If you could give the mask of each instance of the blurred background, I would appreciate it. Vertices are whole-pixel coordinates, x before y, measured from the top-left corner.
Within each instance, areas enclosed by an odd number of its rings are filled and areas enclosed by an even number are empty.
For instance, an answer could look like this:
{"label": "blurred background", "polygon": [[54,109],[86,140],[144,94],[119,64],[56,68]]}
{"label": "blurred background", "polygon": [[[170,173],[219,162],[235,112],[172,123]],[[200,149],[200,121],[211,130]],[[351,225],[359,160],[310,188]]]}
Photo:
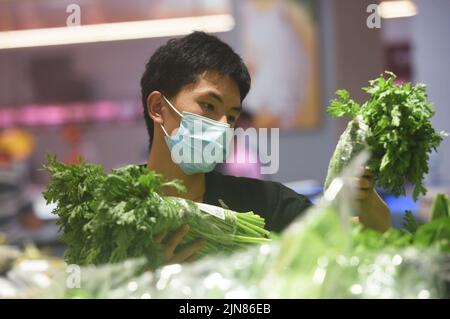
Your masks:
{"label": "blurred background", "polygon": [[[241,55],[251,71],[253,88],[244,103],[246,112],[241,121],[240,126],[280,127],[280,165],[277,174],[260,176],[257,170],[246,167],[218,167],[226,173],[250,176],[279,181],[312,198],[320,194],[330,158],[347,121],[328,118],[325,111],[336,90],[345,87],[359,103],[367,98],[360,89],[386,69],[396,73],[399,81],[423,82],[428,85],[429,98],[434,103],[437,115],[433,118],[435,129],[450,132],[450,61],[450,0],[385,1],[345,0],[128,0],[0,0],[0,231],[8,242],[19,245],[32,241],[39,245],[56,245],[57,231],[51,205],[46,205],[41,194],[49,180],[48,174],[40,170],[47,152],[55,153],[59,160],[69,163],[81,156],[90,162],[100,163],[108,170],[128,164],[146,163],[148,142],[140,101],[140,79],[146,63],[153,52],[170,38],[201,30],[215,34],[228,43]],[[450,142],[447,138],[441,145],[437,154],[433,154],[427,184],[431,193],[450,187]],[[391,207],[394,225],[398,225],[405,209],[411,210],[418,215],[429,202],[426,197],[415,203],[407,196],[396,199],[383,193],[384,198]],[[381,18],[377,23],[372,4],[376,4]]]}

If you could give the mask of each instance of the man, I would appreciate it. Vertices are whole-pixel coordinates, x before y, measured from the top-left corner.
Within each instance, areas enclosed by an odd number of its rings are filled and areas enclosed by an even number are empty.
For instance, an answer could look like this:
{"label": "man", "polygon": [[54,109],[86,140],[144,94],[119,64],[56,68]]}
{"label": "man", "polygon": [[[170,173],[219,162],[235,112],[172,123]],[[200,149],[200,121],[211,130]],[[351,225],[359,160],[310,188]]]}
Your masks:
{"label": "man", "polygon": [[[305,197],[278,183],[223,175],[213,171],[214,163],[197,162],[191,163],[175,162],[172,155],[176,145],[185,139],[199,142],[203,147],[208,136],[199,136],[192,131],[195,120],[204,123],[215,132],[224,133],[228,125],[233,127],[242,109],[241,105],[250,88],[250,77],[247,69],[239,56],[226,44],[215,37],[202,32],[195,32],[180,39],[173,39],[156,51],[150,59],[141,80],[141,88],[145,119],[150,140],[150,148],[147,165],[149,169],[161,174],[167,180],[180,179],[186,187],[187,193],[179,193],[173,189],[163,189],[164,194],[168,196],[177,196],[196,201],[218,206],[224,206],[239,212],[252,211],[265,218],[267,230],[280,231],[310,206],[311,202]],[[360,207],[359,221],[365,226],[384,231],[390,227],[389,210],[373,188],[373,178],[367,171],[363,178],[358,178]],[[199,241],[178,251],[177,246],[190,229],[186,224],[171,235],[163,234],[156,235],[156,240],[164,241],[166,261],[170,263],[180,262],[192,259],[196,251],[203,245],[203,241]],[[223,150],[227,150],[228,145],[219,143]]]}

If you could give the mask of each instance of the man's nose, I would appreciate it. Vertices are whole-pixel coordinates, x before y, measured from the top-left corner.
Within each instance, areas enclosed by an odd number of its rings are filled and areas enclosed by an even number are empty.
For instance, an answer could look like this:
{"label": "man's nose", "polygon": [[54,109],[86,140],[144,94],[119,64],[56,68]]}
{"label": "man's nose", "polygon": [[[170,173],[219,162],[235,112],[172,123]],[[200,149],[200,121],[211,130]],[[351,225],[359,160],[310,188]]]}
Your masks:
{"label": "man's nose", "polygon": [[227,115],[226,114],[222,114],[224,115],[219,116],[219,118],[215,120],[221,122],[225,124],[229,124],[228,123]]}

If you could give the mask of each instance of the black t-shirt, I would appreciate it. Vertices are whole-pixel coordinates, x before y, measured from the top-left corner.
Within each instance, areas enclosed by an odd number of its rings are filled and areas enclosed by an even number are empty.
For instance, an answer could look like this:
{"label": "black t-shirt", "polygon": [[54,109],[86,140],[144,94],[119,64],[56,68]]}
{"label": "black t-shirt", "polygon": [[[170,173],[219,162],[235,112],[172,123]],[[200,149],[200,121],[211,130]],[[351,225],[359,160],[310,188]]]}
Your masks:
{"label": "black t-shirt", "polygon": [[306,209],[312,205],[311,201],[305,196],[299,194],[287,187],[277,182],[259,180],[257,179],[224,175],[218,172],[214,171],[209,173],[205,174],[206,190],[203,202],[207,204],[218,206],[222,206],[220,200],[230,209],[237,212],[245,212],[252,211],[265,219],[267,230],[279,232],[287,226],[297,217],[303,213]]}

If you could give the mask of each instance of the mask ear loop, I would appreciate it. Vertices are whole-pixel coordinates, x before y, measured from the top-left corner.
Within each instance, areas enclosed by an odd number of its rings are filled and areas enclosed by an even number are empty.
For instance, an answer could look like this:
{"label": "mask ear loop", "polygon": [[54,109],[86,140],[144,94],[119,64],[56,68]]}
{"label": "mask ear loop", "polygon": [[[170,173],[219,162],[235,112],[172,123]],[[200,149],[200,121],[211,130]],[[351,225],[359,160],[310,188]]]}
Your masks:
{"label": "mask ear loop", "polygon": [[160,124],[161,128],[166,136],[169,137],[170,137],[170,136],[162,124]]}
{"label": "mask ear loop", "polygon": [[181,117],[183,117],[183,116],[171,103],[164,95],[162,95],[164,99],[175,112]]}
{"label": "mask ear loop", "polygon": [[[183,118],[183,116],[171,103],[164,95],[162,95],[164,99],[175,112],[182,118]],[[170,136],[162,124],[160,124],[161,127],[166,136]]]}

